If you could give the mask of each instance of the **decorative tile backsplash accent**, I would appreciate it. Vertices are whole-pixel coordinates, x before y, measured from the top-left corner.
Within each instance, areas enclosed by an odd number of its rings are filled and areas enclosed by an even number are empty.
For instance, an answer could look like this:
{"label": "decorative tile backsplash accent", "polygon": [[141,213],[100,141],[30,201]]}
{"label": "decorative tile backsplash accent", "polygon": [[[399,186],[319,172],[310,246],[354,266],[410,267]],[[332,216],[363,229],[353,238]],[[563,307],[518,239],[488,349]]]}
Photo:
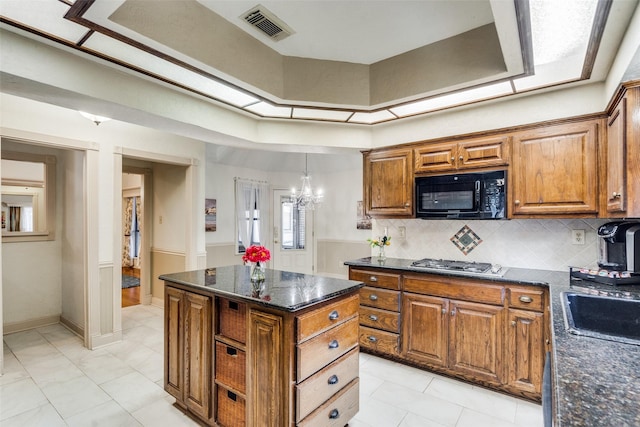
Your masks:
{"label": "decorative tile backsplash accent", "polygon": [[[379,235],[387,226],[392,237],[392,245],[385,248],[386,256],[409,259],[436,258],[494,263],[508,267],[568,271],[570,266],[596,268],[598,256],[597,241],[597,228],[610,220],[594,219],[571,219],[543,220],[539,219],[515,220],[464,220],[378,219],[373,221],[372,235]],[[476,245],[463,256],[458,245],[452,243],[451,236],[459,234],[466,225],[477,236],[482,236],[482,245]],[[571,239],[571,230],[585,230],[585,245],[573,245]],[[405,227],[406,238],[401,238],[397,227]]]}
{"label": "decorative tile backsplash accent", "polygon": [[481,243],[482,243],[482,240],[469,226],[465,225],[450,239],[451,241],[465,256],[469,253]]}

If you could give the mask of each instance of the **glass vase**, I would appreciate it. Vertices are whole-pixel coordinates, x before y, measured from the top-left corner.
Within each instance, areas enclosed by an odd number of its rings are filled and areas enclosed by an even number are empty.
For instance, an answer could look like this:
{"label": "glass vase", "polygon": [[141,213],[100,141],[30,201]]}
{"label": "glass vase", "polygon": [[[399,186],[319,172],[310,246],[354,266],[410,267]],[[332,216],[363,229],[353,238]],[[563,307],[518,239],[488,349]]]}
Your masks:
{"label": "glass vase", "polygon": [[378,259],[381,260],[386,260],[385,249],[384,245],[378,247],[379,252],[378,253]]}
{"label": "glass vase", "polygon": [[257,284],[264,282],[265,278],[265,273],[264,266],[260,262],[256,262],[252,267],[251,272],[250,279],[252,283]]}

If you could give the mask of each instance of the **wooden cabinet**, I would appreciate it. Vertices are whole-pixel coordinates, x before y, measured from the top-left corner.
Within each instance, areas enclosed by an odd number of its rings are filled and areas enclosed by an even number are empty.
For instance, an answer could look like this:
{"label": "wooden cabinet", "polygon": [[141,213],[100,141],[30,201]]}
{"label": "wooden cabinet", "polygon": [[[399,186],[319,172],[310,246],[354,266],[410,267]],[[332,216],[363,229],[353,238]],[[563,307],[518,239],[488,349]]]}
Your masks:
{"label": "wooden cabinet", "polygon": [[438,366],[471,378],[481,379],[498,384],[502,383],[503,371],[503,349],[504,307],[500,305],[492,305],[456,300],[434,296],[405,293],[403,295],[403,356],[412,361]]}
{"label": "wooden cabinet", "polygon": [[628,88],[623,88],[621,94],[608,114],[607,127],[606,162],[604,166],[606,183],[604,191],[604,203],[606,207],[604,217],[640,217],[640,166],[640,121],[636,118],[640,111],[640,86]]}
{"label": "wooden cabinet", "polygon": [[509,148],[509,136],[494,136],[469,139],[463,141],[426,144],[414,149],[415,173],[429,173],[446,172],[469,169],[485,168],[504,165],[508,164]]}
{"label": "wooden cabinet", "polygon": [[364,153],[363,176],[363,195],[366,214],[373,217],[411,217],[413,213],[413,195],[414,179],[413,174],[412,151],[408,149],[391,149]]}
{"label": "wooden cabinet", "polygon": [[212,334],[211,324],[212,308],[211,297],[201,295],[169,287],[165,287],[165,294],[165,325],[166,336],[165,343],[165,389],[176,398],[176,403],[193,413],[204,419],[210,419],[212,408],[211,390]]}
{"label": "wooden cabinet", "polygon": [[363,282],[366,286],[360,289],[359,294],[360,307],[359,318],[359,342],[361,347],[371,352],[383,355],[395,356],[399,355],[400,329],[400,275],[396,273],[363,269],[350,269],[349,279]]}
{"label": "wooden cabinet", "polygon": [[595,216],[598,211],[598,191],[597,145],[600,120],[580,122],[546,127],[515,133],[513,137],[513,153],[510,184],[510,209],[513,217],[531,217],[553,215],[558,217],[567,216]]}

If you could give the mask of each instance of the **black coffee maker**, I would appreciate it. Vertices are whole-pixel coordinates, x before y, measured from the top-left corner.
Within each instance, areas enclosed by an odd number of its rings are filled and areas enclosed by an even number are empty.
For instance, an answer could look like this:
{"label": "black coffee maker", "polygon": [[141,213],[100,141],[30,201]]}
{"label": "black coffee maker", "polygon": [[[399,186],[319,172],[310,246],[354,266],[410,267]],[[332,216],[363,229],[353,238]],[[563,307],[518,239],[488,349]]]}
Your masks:
{"label": "black coffee maker", "polygon": [[604,224],[598,228],[599,243],[599,253],[598,266],[603,269],[617,271],[640,272],[640,222],[634,221],[617,221]]}

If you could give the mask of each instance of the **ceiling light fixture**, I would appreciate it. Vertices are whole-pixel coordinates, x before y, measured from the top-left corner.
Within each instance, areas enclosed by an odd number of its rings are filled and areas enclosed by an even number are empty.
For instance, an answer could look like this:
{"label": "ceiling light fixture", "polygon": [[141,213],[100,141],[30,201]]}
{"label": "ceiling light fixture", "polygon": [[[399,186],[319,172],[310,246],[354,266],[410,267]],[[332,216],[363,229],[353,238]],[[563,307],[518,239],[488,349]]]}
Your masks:
{"label": "ceiling light fixture", "polygon": [[104,122],[111,120],[111,118],[106,117],[92,114],[87,112],[79,111],[80,114],[84,117],[90,120],[96,124],[96,126]]}
{"label": "ceiling light fixture", "polygon": [[311,186],[310,179],[311,179],[308,174],[308,162],[307,155],[305,152],[305,170],[304,174],[301,178],[302,184],[300,191],[296,191],[296,187],[292,188],[291,201],[297,205],[298,209],[314,210],[316,206],[322,202],[324,196],[322,190],[314,192]]}

